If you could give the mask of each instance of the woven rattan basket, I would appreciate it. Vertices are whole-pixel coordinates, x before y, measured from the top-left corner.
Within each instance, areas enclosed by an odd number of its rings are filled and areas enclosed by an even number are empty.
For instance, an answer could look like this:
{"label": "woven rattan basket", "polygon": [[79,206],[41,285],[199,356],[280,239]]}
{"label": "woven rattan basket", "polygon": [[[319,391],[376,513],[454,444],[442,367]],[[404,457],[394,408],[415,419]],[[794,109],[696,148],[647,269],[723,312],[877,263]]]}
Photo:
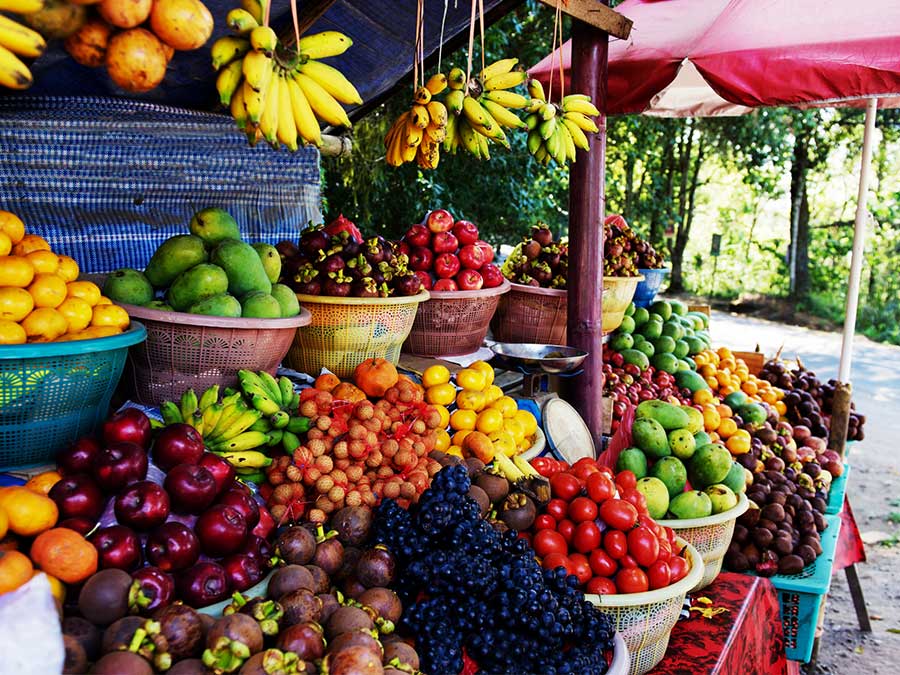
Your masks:
{"label": "woven rattan basket", "polygon": [[509,343],[566,344],[567,302],[567,291],[563,289],[549,289],[511,283],[509,292],[501,296],[495,313],[491,321],[491,330],[495,340]]}

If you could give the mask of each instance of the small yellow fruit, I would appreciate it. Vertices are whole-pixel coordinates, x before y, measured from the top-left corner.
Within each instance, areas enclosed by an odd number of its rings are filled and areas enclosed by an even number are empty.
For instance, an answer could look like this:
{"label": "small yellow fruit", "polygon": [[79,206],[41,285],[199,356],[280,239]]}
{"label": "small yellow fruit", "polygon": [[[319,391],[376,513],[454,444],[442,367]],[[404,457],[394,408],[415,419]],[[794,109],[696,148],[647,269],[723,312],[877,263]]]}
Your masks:
{"label": "small yellow fruit", "polygon": [[12,249],[12,242],[8,234],[4,232],[0,231],[0,256],[4,256],[9,255]]}
{"label": "small yellow fruit", "polygon": [[500,410],[504,418],[511,418],[516,414],[518,407],[514,399],[508,396],[503,396],[490,405],[491,407]]}
{"label": "small yellow fruit", "polygon": [[517,444],[522,443],[526,436],[524,427],[514,416],[503,421],[503,428],[512,435],[516,443]]}
{"label": "small yellow fruit", "polygon": [[18,322],[25,318],[34,309],[34,301],[30,293],[26,290],[22,288],[12,287],[4,287],[0,289],[0,319],[9,321]]}
{"label": "small yellow fruit", "polygon": [[72,281],[67,284],[67,297],[77,297],[86,300],[91,307],[97,305],[101,297],[101,292],[98,286],[92,282],[88,281]]}
{"label": "small yellow fruit", "polygon": [[426,388],[447,383],[451,380],[451,375],[449,369],[442,365],[431,365],[423,372],[422,381],[422,386]]}
{"label": "small yellow fruit", "polygon": [[478,415],[476,426],[477,430],[488,435],[503,428],[504,426],[504,419],[502,413],[498,410],[494,408],[487,408]]}
{"label": "small yellow fruit", "polygon": [[457,431],[462,430],[470,430],[475,429],[477,417],[477,413],[473,410],[461,409],[457,409],[451,414],[449,423],[451,428]]}
{"label": "small yellow fruit", "polygon": [[456,445],[452,445],[446,450],[446,454],[456,456],[462,458],[464,458],[463,452],[461,447]]}
{"label": "small yellow fruit", "polygon": [[25,229],[23,221],[16,215],[7,211],[0,210],[0,231],[6,234],[10,239],[13,245],[18,244],[22,239],[25,233]]}
{"label": "small yellow fruit", "polygon": [[54,308],[42,307],[34,310],[20,323],[30,341],[37,342],[45,342],[54,340],[68,331],[68,322],[62,314]]}
{"label": "small yellow fruit", "polygon": [[485,397],[483,392],[470,390],[461,390],[456,398],[456,403],[458,408],[464,410],[472,410],[478,412],[482,410],[485,406]]}
{"label": "small yellow fruit", "polygon": [[500,430],[493,433],[488,436],[493,444],[495,452],[501,452],[506,456],[511,457],[517,454],[517,447],[513,436],[508,432]]}
{"label": "small yellow fruit", "polygon": [[28,292],[33,296],[35,307],[39,308],[43,307],[56,308],[67,298],[67,287],[62,278],[55,274],[47,273],[37,273],[28,288]]}
{"label": "small yellow fruit", "polygon": [[464,368],[457,373],[456,378],[457,384],[464,390],[471,390],[480,392],[484,390],[486,386],[486,380],[484,374],[478,370],[470,368]]}
{"label": "small yellow fruit", "polygon": [[453,435],[452,440],[452,444],[462,447],[465,439],[474,430],[468,429],[458,431]]}
{"label": "small yellow fruit", "polygon": [[449,423],[450,417],[450,413],[446,406],[437,404],[439,405],[432,405],[438,412],[440,416],[440,422],[437,428],[442,429],[446,429]]}
{"label": "small yellow fruit", "polygon": [[81,331],[88,327],[91,323],[93,312],[91,307],[86,300],[75,297],[69,297],[56,309],[68,320],[68,332],[71,333]]}
{"label": "small yellow fruit", "polygon": [[31,284],[35,274],[34,268],[30,261],[23,257],[13,256],[4,256],[0,258],[0,287],[10,287],[26,288]]}
{"label": "small yellow fruit", "polygon": [[34,251],[43,250],[50,251],[51,248],[48,242],[41,236],[33,234],[25,234],[13,248],[13,254],[19,256],[25,256]]}
{"label": "small yellow fruit", "polygon": [[110,298],[109,298],[105,296],[101,295],[97,302],[97,305],[109,305],[113,304]]}
{"label": "small yellow fruit", "polygon": [[443,383],[427,388],[425,394],[425,398],[426,402],[435,405],[442,405],[446,406],[451,404],[454,400],[456,395],[456,389],[451,383]]}
{"label": "small yellow fruit", "polygon": [[27,335],[25,329],[18,323],[8,320],[0,319],[0,345],[24,344],[27,340]]}
{"label": "small yellow fruit", "polygon": [[57,273],[59,266],[59,256],[51,251],[43,250],[38,250],[27,254],[25,257],[32,263],[37,273],[42,273],[53,274]]}
{"label": "small yellow fruit", "polygon": [[526,410],[518,410],[515,415],[514,419],[518,421],[522,425],[526,437],[531,437],[537,432],[537,421],[534,415],[530,412]]}
{"label": "small yellow fruit", "polygon": [[479,360],[472,363],[469,368],[477,370],[483,374],[485,378],[486,384],[488,386],[492,385],[495,377],[495,372],[492,366],[487,362]]}
{"label": "small yellow fruit", "polygon": [[450,447],[451,443],[451,439],[449,434],[445,430],[441,429],[436,432],[436,436],[434,449],[440,451],[446,451]]}
{"label": "small yellow fruit", "polygon": [[492,404],[504,395],[502,390],[499,386],[491,384],[485,389],[485,393],[486,401],[488,405]]}
{"label": "small yellow fruit", "polygon": [[80,272],[78,264],[73,258],[64,255],[60,255],[57,273],[60,276],[68,283],[77,280]]}
{"label": "small yellow fruit", "polygon": [[91,321],[91,325],[97,327],[114,327],[124,331],[129,326],[130,318],[126,310],[119,306],[111,304],[107,305],[99,304],[93,308],[93,313]]}

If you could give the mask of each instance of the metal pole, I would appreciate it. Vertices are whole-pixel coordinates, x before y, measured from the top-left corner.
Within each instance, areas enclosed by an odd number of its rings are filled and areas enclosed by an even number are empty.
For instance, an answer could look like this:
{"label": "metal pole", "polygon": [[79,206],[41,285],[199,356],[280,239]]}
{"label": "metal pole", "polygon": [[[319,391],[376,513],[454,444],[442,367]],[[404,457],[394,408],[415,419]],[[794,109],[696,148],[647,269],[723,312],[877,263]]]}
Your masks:
{"label": "metal pole", "polygon": [[866,108],[864,135],[860,168],[860,175],[849,281],[845,309],[845,314],[838,380],[842,382],[850,382],[853,339],[857,314],[860,282],[865,247],[867,212],[866,206],[871,164],[872,149],[877,111],[877,98],[871,98]]}
{"label": "metal pole", "polygon": [[576,162],[571,165],[569,191],[569,257],[567,327],[568,344],[590,352],[582,374],[574,379],[568,391],[569,397],[584,419],[599,449],[603,423],[602,390],[602,313],[601,308],[603,273],[603,224],[605,196],[606,104],[607,82],[608,37],[606,33],[574,19],[572,29],[571,91],[590,95],[601,113],[598,123],[601,131],[590,138],[591,150],[587,153],[579,150]]}

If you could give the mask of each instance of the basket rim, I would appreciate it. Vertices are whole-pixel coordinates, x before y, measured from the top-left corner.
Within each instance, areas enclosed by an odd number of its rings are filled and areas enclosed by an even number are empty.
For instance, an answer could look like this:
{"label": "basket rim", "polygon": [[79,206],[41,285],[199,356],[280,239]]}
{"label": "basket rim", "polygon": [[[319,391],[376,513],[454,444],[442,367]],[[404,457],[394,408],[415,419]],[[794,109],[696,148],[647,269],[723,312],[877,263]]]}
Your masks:
{"label": "basket rim", "polygon": [[613,283],[634,281],[638,282],[645,281],[645,275],[640,274],[633,276],[604,276],[603,279],[604,284],[608,282]]}
{"label": "basket rim", "polygon": [[660,268],[638,268],[638,270],[642,275],[645,273],[650,273],[663,274],[663,275],[671,273],[671,268],[667,267],[662,267]]}
{"label": "basket rim", "polygon": [[726,511],[703,518],[689,519],[674,519],[670,520],[662,519],[658,522],[673,529],[685,529],[720,525],[740,517],[749,507],[749,501],[743,491],[739,496],[738,504]]}
{"label": "basket rim", "polygon": [[16,360],[28,358],[44,358],[64,356],[70,356],[109,351],[129,347],[144,341],[147,336],[147,331],[144,325],[137,321],[131,321],[128,329],[120,334],[105,337],[61,342],[34,343],[21,345],[6,345],[0,346],[0,361],[7,360]]}
{"label": "basket rim", "polygon": [[299,303],[334,305],[373,306],[405,305],[415,303],[417,304],[428,300],[430,296],[430,292],[423,289],[420,293],[410,296],[396,296],[384,298],[363,298],[328,296],[317,296],[295,293]]}
{"label": "basket rim", "polygon": [[656,590],[630,594],[613,594],[601,595],[585,594],[585,598],[600,608],[633,607],[652,604],[664,601],[680,595],[684,596],[694,588],[701,580],[705,572],[705,564],[701,556],[695,547],[679,537],[677,541],[684,546],[691,558],[691,568],[689,572],[684,578],[672,585]]}
{"label": "basket rim", "polygon": [[156,310],[135,305],[124,304],[120,305],[132,316],[148,321],[162,323],[183,325],[187,327],[203,327],[245,329],[251,330],[266,329],[283,329],[301,327],[309,324],[312,319],[311,314],[306,309],[301,307],[300,313],[293,317],[273,319],[223,317],[172,311]]}
{"label": "basket rim", "polygon": [[510,290],[523,293],[537,295],[556,297],[567,297],[567,289],[563,289],[536,287],[524,284],[520,284],[507,280],[510,284]]}
{"label": "basket rim", "polygon": [[429,291],[430,295],[430,300],[455,300],[474,299],[490,297],[501,295],[506,293],[511,289],[511,284],[508,280],[504,278],[503,283],[499,286],[491,288],[483,288],[478,290],[466,291]]}
{"label": "basket rim", "polygon": [[613,657],[611,661],[608,665],[608,673],[615,675],[628,672],[630,667],[630,654],[623,636],[619,630],[614,633],[614,642]]}

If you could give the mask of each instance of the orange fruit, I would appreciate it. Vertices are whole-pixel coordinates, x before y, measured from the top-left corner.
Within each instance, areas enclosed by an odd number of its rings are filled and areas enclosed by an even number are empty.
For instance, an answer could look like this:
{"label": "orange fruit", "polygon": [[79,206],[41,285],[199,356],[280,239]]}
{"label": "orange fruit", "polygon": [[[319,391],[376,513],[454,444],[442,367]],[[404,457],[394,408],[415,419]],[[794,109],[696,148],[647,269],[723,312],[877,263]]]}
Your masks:
{"label": "orange fruit", "polygon": [[779,415],[782,416],[786,415],[787,408],[785,403],[781,400],[777,400],[774,405],[775,408]]}
{"label": "orange fruit", "polygon": [[72,281],[67,284],[67,297],[77,297],[85,300],[93,307],[98,304],[101,297],[101,292],[98,286],[92,282],[88,281]]}
{"label": "orange fruit", "polygon": [[4,509],[0,509],[0,541],[7,535],[9,524],[9,519]]}
{"label": "orange fruit", "polygon": [[37,567],[65,583],[73,584],[82,582],[97,571],[98,559],[97,549],[80,534],[67,528],[53,528],[42,533],[32,542],[31,557]]}
{"label": "orange fruit", "polygon": [[101,295],[97,301],[97,305],[108,305],[113,304],[110,298],[109,298],[105,296]]}
{"label": "orange fruit", "polygon": [[463,444],[463,448],[466,453],[479,459],[486,464],[490,463],[493,459],[495,454],[494,445],[488,436],[478,431],[473,431],[466,435]]}
{"label": "orange fruit", "polygon": [[64,255],[60,255],[58,258],[58,265],[57,274],[63,278],[68,283],[77,280],[80,270],[76,261],[71,257]]}
{"label": "orange fruit", "polygon": [[425,398],[426,402],[433,405],[442,405],[446,406],[452,404],[456,395],[456,388],[448,382],[426,388]]}
{"label": "orange fruit", "polygon": [[14,245],[19,243],[22,239],[25,233],[25,227],[23,221],[16,215],[8,211],[0,210],[0,231],[6,234]]}
{"label": "orange fruit", "polygon": [[502,390],[498,385],[491,384],[484,390],[485,396],[486,404],[489,405],[493,403],[503,396],[504,394]]}
{"label": "orange fruit", "polygon": [[504,428],[504,420],[502,412],[495,408],[487,408],[478,414],[475,428],[481,432],[489,435]]}
{"label": "orange fruit", "polygon": [[27,335],[25,329],[18,323],[8,320],[0,319],[0,345],[24,344],[27,340]]}
{"label": "orange fruit", "polygon": [[90,327],[83,330],[75,332],[68,332],[56,339],[57,342],[73,341],[102,338],[120,334],[122,331],[115,327]]}
{"label": "orange fruit", "polygon": [[704,420],[704,431],[709,432],[714,431],[718,428],[721,421],[721,417],[716,406],[712,404],[708,404],[703,407],[702,413]]}
{"label": "orange fruit", "polygon": [[447,383],[451,380],[451,375],[449,369],[442,365],[431,365],[423,372],[422,379],[422,384],[426,389],[438,385]]}
{"label": "orange fruit", "polygon": [[0,508],[5,510],[9,520],[9,529],[18,535],[30,537],[45,531],[57,524],[58,510],[55,502],[48,497],[37,493],[23,486],[13,486],[0,492]]}
{"label": "orange fruit", "polygon": [[456,432],[452,437],[451,441],[452,445],[454,445],[462,447],[464,442],[465,437],[474,431],[470,429],[464,429]]}
{"label": "orange fruit", "polygon": [[13,254],[19,256],[25,256],[34,251],[43,250],[50,251],[51,248],[48,242],[41,236],[33,234],[25,234],[17,244],[13,248]]}
{"label": "orange fruit", "polygon": [[457,385],[464,390],[470,390],[482,392],[487,385],[484,373],[479,370],[472,368],[464,368],[457,372],[456,379]]}
{"label": "orange fruit", "polygon": [[725,439],[728,439],[738,431],[737,423],[731,418],[723,418],[721,421],[717,431],[720,436]]}
{"label": "orange fruit", "polygon": [[67,319],[56,309],[45,307],[33,310],[20,324],[30,340],[36,342],[43,342],[52,341],[66,333],[68,329]]}
{"label": "orange fruit", "polygon": [[476,428],[478,414],[473,410],[457,409],[450,415],[449,422],[451,428],[457,431],[462,430],[472,430]]}
{"label": "orange fruit", "polygon": [[486,383],[488,386],[492,385],[495,377],[495,372],[492,366],[487,362],[480,360],[472,363],[469,367],[471,369],[477,370],[484,375]]}
{"label": "orange fruit", "polygon": [[750,380],[741,383],[741,388],[745,393],[749,395],[753,395],[758,393],[759,389],[756,383]]}
{"label": "orange fruit", "polygon": [[446,451],[450,447],[451,443],[451,439],[449,434],[443,429],[439,429],[436,433],[435,445],[434,449],[440,451]]}
{"label": "orange fruit", "polygon": [[464,410],[472,410],[477,412],[482,410],[485,406],[485,396],[483,392],[475,390],[463,390],[458,393],[456,400],[457,408]]}
{"label": "orange fruit", "polygon": [[710,403],[713,399],[713,395],[711,391],[707,389],[698,389],[693,395],[692,399],[694,404],[698,404],[703,405]]}
{"label": "orange fruit", "polygon": [[21,552],[13,550],[8,550],[4,551],[0,551],[0,595],[15,590],[31,579],[33,572],[33,566],[31,560]]}
{"label": "orange fruit", "polygon": [[28,259],[15,256],[4,256],[0,258],[0,287],[8,286],[24,288],[30,285],[34,277],[35,273],[33,265]]}
{"label": "orange fruit", "polygon": [[91,324],[93,314],[93,310],[86,300],[80,298],[70,297],[56,308],[66,319],[68,323],[68,332],[72,333],[83,330]]}
{"label": "orange fruit", "polygon": [[34,309],[34,302],[30,293],[26,289],[15,287],[5,287],[0,289],[0,319],[18,322],[25,318]]}
{"label": "orange fruit", "polygon": [[340,379],[332,373],[322,373],[315,379],[314,388],[323,391],[331,392],[341,383]]}
{"label": "orange fruit", "polygon": [[115,327],[122,331],[126,329],[130,323],[130,319],[126,310],[119,306],[115,305],[98,305],[93,308],[93,313],[91,321],[91,325],[97,327]]}
{"label": "orange fruit", "polygon": [[496,408],[502,412],[504,418],[513,418],[518,410],[518,407],[514,399],[508,396],[503,396],[490,405],[491,407]]}
{"label": "orange fruit", "polygon": [[716,408],[719,413],[720,417],[725,418],[730,418],[733,416],[733,412],[731,408],[724,404],[717,404]]}
{"label": "orange fruit", "polygon": [[41,273],[56,274],[59,268],[59,256],[51,251],[43,250],[38,250],[27,254],[25,258],[31,262],[37,273]]}
{"label": "orange fruit", "polygon": [[0,256],[5,256],[9,255],[12,249],[12,243],[10,237],[4,232],[0,231]]}
{"label": "orange fruit", "polygon": [[446,454],[456,456],[461,458],[465,458],[461,447],[456,445],[452,445],[446,450]]}
{"label": "orange fruit", "polygon": [[59,472],[51,470],[43,472],[32,477],[26,482],[25,487],[39,494],[47,495],[54,484],[63,478]]}
{"label": "orange fruit", "polygon": [[67,298],[67,287],[62,278],[55,274],[45,273],[37,273],[27,291],[32,295],[36,307],[43,307],[56,308]]}

